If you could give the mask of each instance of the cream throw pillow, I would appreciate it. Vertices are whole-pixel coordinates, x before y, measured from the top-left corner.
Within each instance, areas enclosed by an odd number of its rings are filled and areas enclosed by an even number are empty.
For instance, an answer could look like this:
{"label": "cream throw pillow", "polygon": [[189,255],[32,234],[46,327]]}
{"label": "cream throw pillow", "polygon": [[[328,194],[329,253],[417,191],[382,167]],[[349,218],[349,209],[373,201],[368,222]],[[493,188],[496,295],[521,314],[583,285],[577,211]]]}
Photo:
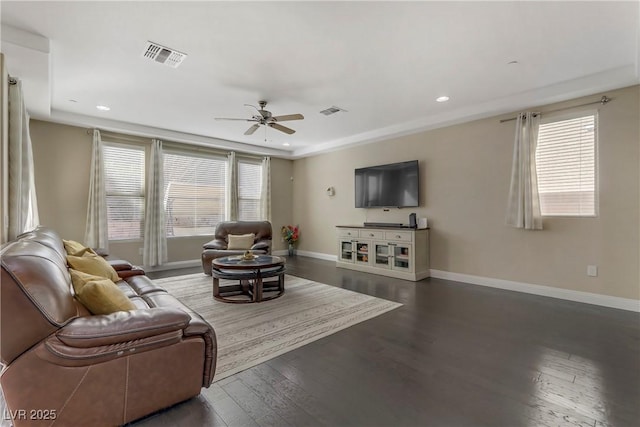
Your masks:
{"label": "cream throw pillow", "polygon": [[67,255],[67,262],[71,268],[86,273],[107,278],[114,282],[121,280],[115,270],[105,259],[86,250],[82,256]]}
{"label": "cream throw pillow", "polygon": [[88,281],[76,294],[76,298],[94,315],[106,314],[110,314],[114,312],[132,310],[136,309],[135,306],[118,287],[113,281],[102,277],[101,279]]}
{"label": "cream throw pillow", "polygon": [[250,249],[251,246],[253,246],[255,238],[255,234],[251,233],[252,234],[236,235],[228,234],[228,245],[227,249],[232,250],[243,250]]}

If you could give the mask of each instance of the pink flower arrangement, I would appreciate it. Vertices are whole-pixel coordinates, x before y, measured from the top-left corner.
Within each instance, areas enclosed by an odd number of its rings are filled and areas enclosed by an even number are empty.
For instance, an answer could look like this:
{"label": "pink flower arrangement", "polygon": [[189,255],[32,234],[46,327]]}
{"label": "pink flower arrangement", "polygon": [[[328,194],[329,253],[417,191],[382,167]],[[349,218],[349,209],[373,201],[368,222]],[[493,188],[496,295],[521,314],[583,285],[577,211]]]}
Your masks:
{"label": "pink flower arrangement", "polygon": [[294,226],[288,225],[282,227],[281,232],[284,239],[285,240],[290,244],[294,243],[298,240],[300,232],[299,231],[299,226]]}

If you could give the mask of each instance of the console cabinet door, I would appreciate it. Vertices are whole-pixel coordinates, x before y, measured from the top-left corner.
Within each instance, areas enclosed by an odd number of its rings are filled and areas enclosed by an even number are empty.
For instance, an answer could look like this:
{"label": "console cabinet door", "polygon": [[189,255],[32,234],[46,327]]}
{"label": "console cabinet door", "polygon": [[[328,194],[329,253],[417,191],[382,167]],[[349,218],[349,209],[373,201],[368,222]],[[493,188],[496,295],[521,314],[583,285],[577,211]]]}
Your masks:
{"label": "console cabinet door", "polygon": [[411,244],[399,243],[390,243],[389,245],[391,249],[392,258],[391,269],[396,270],[402,271],[413,272],[414,268],[413,261],[413,247]]}
{"label": "console cabinet door", "polygon": [[392,248],[388,242],[373,242],[372,262],[375,267],[380,268],[390,269],[392,264]]}
{"label": "console cabinet door", "polygon": [[370,249],[371,245],[369,241],[363,241],[359,240],[354,243],[355,245],[355,264],[364,264],[369,265],[370,253]]}
{"label": "console cabinet door", "polygon": [[339,238],[339,246],[338,250],[339,254],[339,261],[353,263],[355,258],[355,248],[356,242],[348,238]]}

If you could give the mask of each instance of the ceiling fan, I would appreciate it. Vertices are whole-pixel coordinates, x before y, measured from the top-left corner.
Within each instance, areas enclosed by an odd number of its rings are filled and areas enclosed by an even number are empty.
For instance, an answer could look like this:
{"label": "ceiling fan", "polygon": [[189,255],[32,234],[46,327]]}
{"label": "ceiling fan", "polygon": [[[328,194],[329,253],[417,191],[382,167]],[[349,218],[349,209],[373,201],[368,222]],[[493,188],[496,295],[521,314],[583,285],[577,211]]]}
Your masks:
{"label": "ceiling fan", "polygon": [[243,135],[251,135],[262,125],[268,126],[272,128],[288,134],[294,134],[295,130],[281,125],[279,122],[304,119],[303,114],[293,114],[277,116],[273,116],[271,112],[266,110],[267,101],[261,100],[259,103],[260,108],[250,104],[245,104],[245,106],[249,106],[255,108],[259,114],[253,115],[251,119],[231,118],[215,118],[215,120],[237,120],[242,121],[255,122]]}

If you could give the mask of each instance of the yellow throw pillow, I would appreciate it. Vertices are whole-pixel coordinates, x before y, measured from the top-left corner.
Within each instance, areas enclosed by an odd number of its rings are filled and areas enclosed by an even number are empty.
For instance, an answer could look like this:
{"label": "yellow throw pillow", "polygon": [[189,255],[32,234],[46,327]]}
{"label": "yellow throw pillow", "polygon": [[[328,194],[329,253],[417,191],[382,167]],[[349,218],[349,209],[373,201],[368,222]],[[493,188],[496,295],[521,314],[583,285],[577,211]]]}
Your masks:
{"label": "yellow throw pillow", "polygon": [[78,254],[81,252],[86,249],[85,245],[76,241],[70,240],[65,240],[63,239],[64,246],[66,251],[68,255],[74,255],[79,256],[82,254]]}
{"label": "yellow throw pillow", "polygon": [[94,275],[79,271],[71,268],[69,269],[74,290],[77,295],[80,292],[81,288],[85,286],[89,281],[101,280],[105,278],[103,277]]}
{"label": "yellow throw pillow", "polygon": [[250,249],[251,246],[253,246],[255,238],[255,234],[251,233],[252,234],[236,235],[228,234],[228,244],[227,249],[231,250],[233,249],[238,250],[242,249],[243,250]]}
{"label": "yellow throw pillow", "polygon": [[99,280],[91,280],[84,285],[76,295],[76,297],[93,315],[105,314],[109,314],[114,312],[132,310],[137,309],[134,305],[118,287],[114,282],[108,279],[103,278]]}
{"label": "yellow throw pillow", "polygon": [[87,251],[81,256],[67,255],[67,262],[71,268],[86,273],[107,278],[115,282],[116,281],[121,280],[113,267],[103,258]]}

